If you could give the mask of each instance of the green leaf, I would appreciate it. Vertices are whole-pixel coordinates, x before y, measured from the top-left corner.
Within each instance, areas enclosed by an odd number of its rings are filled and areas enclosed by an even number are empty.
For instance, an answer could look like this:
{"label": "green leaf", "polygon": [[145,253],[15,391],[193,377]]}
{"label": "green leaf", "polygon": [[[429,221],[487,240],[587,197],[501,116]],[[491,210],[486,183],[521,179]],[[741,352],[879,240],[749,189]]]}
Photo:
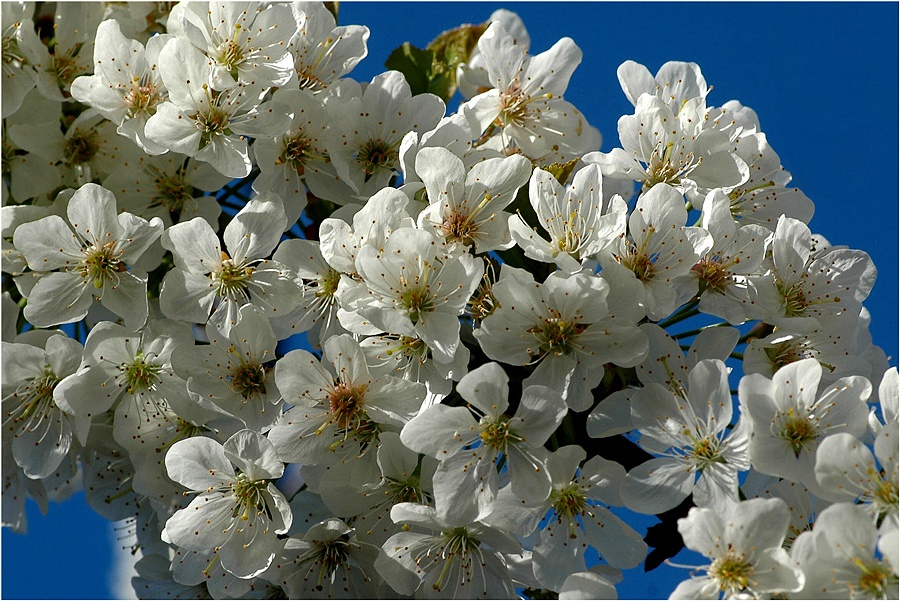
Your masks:
{"label": "green leaf", "polygon": [[414,95],[430,92],[430,87],[432,76],[433,52],[429,50],[422,50],[406,42],[399,47],[393,50],[385,62],[385,68],[400,71],[405,77]]}
{"label": "green leaf", "polygon": [[447,102],[457,90],[456,73],[457,67],[462,63],[467,62],[477,44],[478,40],[486,29],[488,23],[477,25],[463,25],[459,27],[442,33],[428,45],[427,49],[432,51],[434,56],[432,69],[434,82],[441,77],[439,84],[435,83],[433,91]]}

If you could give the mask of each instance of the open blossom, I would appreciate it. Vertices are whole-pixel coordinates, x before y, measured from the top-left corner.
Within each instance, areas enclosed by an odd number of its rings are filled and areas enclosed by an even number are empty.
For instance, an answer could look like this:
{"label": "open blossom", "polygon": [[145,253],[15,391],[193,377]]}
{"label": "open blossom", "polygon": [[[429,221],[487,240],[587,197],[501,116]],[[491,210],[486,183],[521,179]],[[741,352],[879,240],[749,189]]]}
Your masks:
{"label": "open blossom", "polygon": [[631,104],[636,106],[641,95],[646,93],[660,97],[673,112],[677,113],[686,100],[697,97],[705,98],[710,90],[699,66],[695,63],[676,61],[669,61],[662,65],[655,76],[651,75],[647,67],[632,60],[627,60],[618,67],[617,76],[623,91]]}
{"label": "open blossom", "polygon": [[[242,83],[253,82],[265,87],[285,85],[292,75],[292,60],[286,46],[287,40],[295,33],[295,24],[289,8],[284,5],[254,6],[249,3],[223,2],[196,2],[183,4],[180,10],[170,17],[170,21],[180,21],[181,33],[197,48],[204,52],[209,60],[209,71],[208,82],[215,90],[224,90]],[[176,23],[170,23],[169,28],[177,31]]]}
{"label": "open blossom", "polygon": [[701,249],[711,244],[709,235],[697,228],[685,227],[687,216],[683,198],[676,189],[665,183],[661,183],[641,194],[629,219],[628,236],[621,236],[603,250],[599,256],[604,275],[613,286],[623,287],[637,281],[643,289],[635,299],[644,307],[647,317],[655,321],[664,318],[677,308],[677,291],[671,282],[676,278],[687,274],[696,263]]}
{"label": "open blossom", "polygon": [[510,214],[504,210],[514,199],[520,187],[526,183],[532,168],[531,162],[519,155],[484,160],[467,171],[462,160],[444,148],[422,148],[416,156],[416,171],[426,186],[429,204],[420,216],[420,222],[431,226],[437,235],[443,236],[448,244],[474,248],[477,254],[507,248],[512,244],[507,224]]}
{"label": "open blossom", "polygon": [[567,445],[548,455],[547,469],[553,486],[547,498],[539,501],[524,502],[516,497],[509,488],[501,490],[494,511],[485,521],[521,536],[528,536],[541,526],[539,542],[535,545],[532,560],[535,575],[543,586],[557,591],[564,586],[565,576],[588,569],[585,555],[589,546],[597,550],[606,563],[620,569],[632,568],[645,558],[648,549],[639,534],[609,510],[605,504],[621,505],[619,490],[626,473],[620,464],[596,456],[585,462],[586,452],[579,445]]}
{"label": "open blossom", "polygon": [[223,445],[210,438],[196,437],[176,442],[166,454],[166,465],[170,478],[197,494],[188,507],[179,511],[167,521],[163,533],[163,540],[189,549],[200,550],[215,550],[222,567],[236,576],[246,579],[259,574],[268,567],[284,544],[276,535],[286,533],[292,522],[292,514],[287,501],[271,481],[281,477],[284,467],[272,445],[265,437],[251,430],[241,430],[228,439]]}
{"label": "open blossom", "polygon": [[507,565],[501,553],[517,553],[522,549],[508,533],[479,522],[463,522],[442,517],[431,507],[409,503],[399,503],[390,511],[394,522],[431,530],[430,535],[406,528],[386,541],[383,546],[386,557],[380,557],[376,565],[384,579],[398,594],[409,595],[418,590],[422,598],[510,598],[515,594]]}
{"label": "open blossom", "polygon": [[21,343],[3,342],[3,389],[2,393],[3,433],[4,439],[12,437],[11,451],[16,463],[23,468],[27,477],[38,479],[47,477],[57,470],[77,439],[82,443],[86,442],[89,424],[85,418],[80,419],[62,410],[54,401],[54,390],[60,381],[78,368],[82,348],[79,342],[60,335],[54,335],[47,340],[44,348]]}
{"label": "open blossom", "polygon": [[484,133],[478,143],[505,153],[520,152],[530,159],[540,161],[566,160],[600,147],[601,139],[599,131],[590,125],[578,110],[562,98],[573,72],[581,61],[582,52],[571,38],[563,38],[550,49],[537,56],[528,56],[526,47],[517,44],[516,39],[507,32],[500,21],[494,21],[479,39],[478,47],[493,88],[473,98],[466,104],[476,116]]}
{"label": "open blossom", "polygon": [[746,425],[740,424],[729,432],[733,409],[724,362],[717,360],[704,360],[697,363],[688,376],[687,387],[673,381],[674,392],[658,384],[648,384],[637,391],[632,399],[632,417],[635,427],[642,435],[641,446],[659,456],[640,465],[628,473],[621,492],[624,503],[630,508],[643,513],[658,513],[675,507],[691,493],[697,506],[713,508],[738,499],[738,473],[749,469],[747,450],[748,435]]}
{"label": "open blossom", "polygon": [[440,97],[427,93],[414,96],[403,74],[397,71],[388,71],[377,76],[363,89],[356,82],[348,82],[348,89],[340,95],[346,100],[326,102],[326,108],[335,134],[329,138],[328,153],[339,180],[331,183],[327,190],[321,190],[323,197],[342,205],[355,198],[362,199],[368,198],[388,184],[393,174],[400,170],[399,148],[404,136],[411,131],[427,131],[433,128],[445,114],[445,106]]}
{"label": "open blossom", "polygon": [[712,562],[703,568],[707,573],[703,576],[695,576],[679,584],[670,599],[765,598],[772,593],[800,591],[804,583],[803,572],[796,568],[782,545],[787,529],[789,514],[786,504],[780,499],[752,499],[741,503],[734,502],[713,508],[692,508],[687,517],[678,520],[678,529],[687,547],[702,554]]}
{"label": "open blossom", "polygon": [[512,493],[515,497],[529,501],[542,501],[550,493],[550,480],[546,467],[546,454],[542,446],[564,417],[567,407],[553,390],[540,386],[531,386],[524,390],[517,410],[513,416],[506,415],[508,410],[509,378],[497,363],[488,363],[466,374],[457,385],[458,393],[469,403],[469,407],[453,407],[437,404],[420,413],[406,425],[401,433],[401,441],[412,450],[424,453],[441,461],[433,477],[437,514],[457,521],[483,519],[490,513],[498,493],[498,472],[496,465],[501,457],[508,468]]}
{"label": "open blossom", "polygon": [[287,86],[296,84],[302,92],[317,93],[327,89],[338,80],[346,75],[367,55],[368,27],[359,25],[336,25],[335,17],[323,4],[314,2],[294,2],[290,4],[296,24],[296,32],[290,38],[287,48],[293,58],[295,72]]}
{"label": "open blossom", "polygon": [[173,150],[212,164],[221,174],[234,178],[247,176],[252,168],[246,137],[272,137],[286,130],[290,122],[290,114],[288,108],[268,102],[259,102],[266,88],[258,83],[242,84],[220,91],[210,87],[207,81],[209,71],[205,57],[185,39],[177,38],[167,41],[158,58],[161,75],[169,93],[168,100],[158,106],[155,114],[148,119],[145,129],[146,134],[152,141],[169,150]]}
{"label": "open blossom", "polygon": [[[532,275],[523,270],[504,265],[498,282],[492,286],[491,292],[500,306],[483,320],[475,335],[486,355],[491,359],[513,365],[541,362],[531,377],[531,383],[545,385],[559,391],[573,410],[582,411],[590,407],[592,400],[591,391],[603,377],[603,364],[610,361],[623,366],[634,366],[646,356],[646,338],[634,324],[634,310],[626,311],[604,277],[590,275],[586,270],[569,276],[560,271],[551,274],[543,284],[536,283]],[[624,286],[625,290],[633,295],[634,287]]]}
{"label": "open blossom", "polygon": [[297,288],[282,265],[265,259],[277,244],[284,229],[285,217],[278,197],[266,194],[248,203],[227,226],[223,235],[227,252],[222,250],[219,239],[207,221],[199,217],[174,225],[163,233],[162,245],[173,252],[176,267],[166,274],[160,296],[160,308],[165,315],[192,323],[211,323],[225,335],[240,319],[239,308],[249,302],[254,303],[268,315],[290,311],[296,303]]}
{"label": "open blossom", "polygon": [[459,256],[445,255],[435,236],[428,231],[409,228],[399,228],[389,234],[381,251],[370,245],[361,247],[355,263],[368,290],[368,295],[360,299],[353,307],[358,314],[383,332],[421,338],[440,362],[450,364],[459,346],[460,316],[483,275],[483,262],[467,253]]}
{"label": "open blossom", "polygon": [[776,372],[771,380],[759,374],[744,376],[739,387],[739,396],[742,410],[751,422],[750,459],[756,469],[762,472],[801,482],[815,492],[817,483],[814,469],[817,451],[826,436],[843,432],[856,436],[862,435],[866,428],[867,407],[865,402],[871,392],[871,384],[864,378],[857,376],[844,377],[818,393],[822,370],[821,366],[815,359],[805,359],[787,365]]}
{"label": "open blossom", "polygon": [[621,196],[615,195],[605,201],[600,169],[595,165],[590,165],[576,173],[572,185],[565,188],[548,172],[541,169],[535,169],[530,179],[529,198],[540,225],[550,236],[549,242],[527,225],[520,214],[509,218],[509,228],[513,238],[527,256],[543,262],[554,262],[559,268],[571,273],[580,271],[584,262],[593,257],[620,236],[624,235],[627,207]]}
{"label": "open blossom", "polygon": [[117,125],[119,133],[129,138],[150,155],[165,153],[166,149],[147,138],[144,129],[147,119],[154,114],[157,106],[166,99],[166,91],[157,64],[159,53],[170,36],[164,35],[154,37],[148,40],[146,51],[141,43],[124,37],[116,20],[105,20],[98,26],[94,50],[94,74],[75,79],[71,87],[72,96],[77,100],[93,107]]}
{"label": "open blossom", "polygon": [[86,315],[95,297],[134,328],[140,327],[147,318],[146,275],[129,269],[162,233],[163,223],[158,217],[148,222],[129,213],[117,213],[116,200],[111,192],[95,184],[85,184],[72,197],[68,204],[67,215],[71,228],[60,216],[52,215],[36,221],[22,224],[15,230],[14,243],[32,270],[43,274],[29,293],[29,302],[24,311],[26,317],[32,324],[41,327],[78,321]]}
{"label": "open blossom", "polygon": [[827,326],[840,318],[859,315],[862,301],[867,297],[875,282],[877,271],[868,254],[862,251],[843,248],[829,248],[815,253],[810,229],[798,220],[783,216],[778,221],[771,244],[772,260],[771,268],[766,273],[749,277],[749,300],[746,309],[748,317],[764,320],[777,326],[805,332],[820,326]]}
{"label": "open blossom", "polygon": [[275,367],[275,381],[285,401],[292,406],[273,427],[268,436],[284,460],[310,465],[333,463],[348,456],[361,455],[377,445],[380,429],[401,428],[417,411],[424,397],[424,386],[391,376],[371,373],[359,345],[348,334],[329,339],[324,346],[324,363],[303,349],[292,351],[279,360]]}
{"label": "open blossom", "polygon": [[800,599],[895,599],[900,593],[900,582],[895,564],[891,564],[890,556],[896,559],[897,529],[892,530],[893,540],[885,540],[884,548],[893,546],[893,550],[879,557],[876,551],[878,544],[877,527],[871,515],[864,507],[847,503],[838,503],[828,507],[819,513],[812,531],[802,533],[791,546],[791,557],[799,568],[805,572],[805,586],[795,596]]}

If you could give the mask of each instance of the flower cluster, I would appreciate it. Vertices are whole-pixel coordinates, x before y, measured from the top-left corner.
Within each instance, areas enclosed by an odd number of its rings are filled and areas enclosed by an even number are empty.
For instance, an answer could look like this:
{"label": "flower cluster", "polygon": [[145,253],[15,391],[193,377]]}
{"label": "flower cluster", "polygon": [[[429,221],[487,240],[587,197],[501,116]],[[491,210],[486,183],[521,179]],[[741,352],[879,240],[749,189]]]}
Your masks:
{"label": "flower cluster", "polygon": [[[656,73],[627,60],[617,75],[634,112],[618,120],[619,147],[600,153],[600,133],[564,95],[582,52],[569,37],[534,55],[524,25],[514,13],[498,10],[488,22],[443,33],[424,51],[405,45],[389,71],[361,84],[347,76],[367,52],[368,28],[340,25],[325,4],[184,2],[170,8],[58,3],[50,36],[31,3],[3,3],[3,354],[3,525],[23,532],[25,498],[45,503],[82,481],[90,505],[110,520],[131,519],[141,559],[132,585],[141,597],[442,598],[614,598],[622,572],[656,556],[686,547],[709,559],[674,590],[672,598],[897,598],[900,567],[898,496],[898,371],[871,341],[866,301],[877,274],[868,253],[832,245],[809,228],[814,204],[794,187],[753,111],[733,100],[716,107],[698,65],[669,61]],[[621,508],[659,516],[669,540],[645,536],[622,518]],[[457,89],[464,98],[454,112],[446,110]]]}

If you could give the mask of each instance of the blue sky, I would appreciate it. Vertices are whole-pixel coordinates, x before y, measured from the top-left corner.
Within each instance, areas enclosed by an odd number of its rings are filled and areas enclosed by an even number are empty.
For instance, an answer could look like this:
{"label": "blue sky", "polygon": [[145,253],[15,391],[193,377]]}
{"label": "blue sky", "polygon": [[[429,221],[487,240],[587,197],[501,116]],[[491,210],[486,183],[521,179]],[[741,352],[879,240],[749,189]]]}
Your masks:
{"label": "blue sky", "polygon": [[[343,3],[339,11],[341,24],[364,24],[370,27],[369,56],[351,75],[362,82],[379,73],[390,50],[407,40],[422,48],[437,34],[463,23],[481,23],[497,8],[504,7],[519,13],[531,34],[533,54],[547,49],[561,37],[571,36],[582,49],[585,57],[572,78],[567,96],[604,135],[604,152],[618,145],[616,123],[620,115],[633,112],[616,79],[617,66],[628,58],[644,64],[654,73],[667,60],[699,62],[708,83],[715,86],[707,101],[715,106],[735,98],[756,111],[769,141],[800,188],[817,204],[811,228],[835,243],[869,252],[879,270],[878,281],[866,304],[873,316],[872,338],[898,363],[898,153],[897,4],[893,3],[517,3]],[[25,537],[2,531],[2,597],[9,598],[110,598],[108,583],[114,542],[109,524],[88,510],[81,494],[61,505],[51,505],[49,516],[43,516],[29,503],[30,534]],[[665,598],[687,571],[664,567],[643,579],[638,568],[626,577],[640,581],[618,587],[620,598]]]}

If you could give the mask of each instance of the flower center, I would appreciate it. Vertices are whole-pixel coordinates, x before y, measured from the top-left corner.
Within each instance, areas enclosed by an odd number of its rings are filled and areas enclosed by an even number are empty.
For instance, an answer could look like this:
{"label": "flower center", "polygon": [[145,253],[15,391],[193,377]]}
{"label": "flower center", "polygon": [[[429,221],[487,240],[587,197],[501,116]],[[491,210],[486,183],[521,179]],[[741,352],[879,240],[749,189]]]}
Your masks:
{"label": "flower center", "polygon": [[231,371],[230,380],[230,386],[231,390],[246,399],[266,394],[266,370],[262,365],[242,362]]}
{"label": "flower center", "polygon": [[818,430],[817,426],[809,416],[795,414],[795,408],[789,409],[781,428],[780,437],[789,443],[795,455],[799,457],[800,453],[812,442],[818,438]]}
{"label": "flower center", "polygon": [[283,139],[283,150],[275,162],[276,165],[287,164],[291,169],[295,170],[298,176],[302,176],[305,171],[305,163],[313,157],[310,152],[312,144],[310,140],[303,135],[302,132],[298,132],[288,136]]}
{"label": "flower center", "polygon": [[500,93],[500,112],[497,119],[500,126],[504,126],[513,125],[522,126],[533,118],[527,104],[533,100],[522,90],[518,80],[512,84],[508,90]]}
{"label": "flower center", "polygon": [[135,77],[124,97],[128,107],[128,117],[144,116],[147,117],[153,114],[157,105],[163,101],[163,97],[149,72],[145,72],[141,77]]}
{"label": "flower center", "polygon": [[708,437],[695,441],[690,451],[690,456],[694,465],[698,471],[703,471],[705,468],[714,463],[726,463],[720,451],[720,441],[714,436],[708,436]]}
{"label": "flower center", "polygon": [[785,308],[785,317],[795,317],[803,315],[809,303],[806,301],[805,294],[801,286],[798,284],[788,287],[780,279],[775,281],[777,289],[783,300]]}
{"label": "flower center", "polygon": [[400,305],[407,313],[410,319],[414,324],[418,322],[423,313],[434,311],[434,302],[427,286],[423,285],[407,287],[401,294],[400,299]]}
{"label": "flower center", "polygon": [[359,148],[358,160],[364,167],[366,182],[378,169],[393,169],[393,167],[399,159],[399,154],[396,148],[392,145],[380,139],[368,140]]}
{"label": "flower center", "polygon": [[318,288],[315,295],[320,298],[324,297],[328,298],[332,298],[337,291],[341,277],[341,273],[330,267],[328,271],[323,277],[318,280]]}
{"label": "flower center", "polygon": [[56,54],[54,49],[54,53],[51,57],[51,64],[48,71],[55,76],[61,89],[67,92],[70,88],[71,84],[77,76],[81,75],[81,68],[74,58],[80,53],[84,43],[80,42],[75,45],[70,54]]}
{"label": "flower center", "polygon": [[861,574],[857,583],[849,583],[851,590],[858,588],[859,592],[864,593],[865,598],[876,599],[887,599],[892,582],[896,588],[898,577],[888,565],[881,561],[875,560],[868,563],[859,558],[855,558],[854,562],[861,571]]}
{"label": "flower center", "polygon": [[681,152],[673,158],[674,142],[668,142],[663,150],[663,141],[660,141],[652,152],[647,165],[647,175],[643,186],[644,192],[658,183],[666,183],[672,185],[678,185],[684,177],[688,175],[702,163],[702,157],[697,157],[691,152],[684,156]]}
{"label": "flower center", "polygon": [[50,411],[56,408],[53,399],[53,390],[59,381],[49,365],[45,365],[42,375],[32,379],[22,385],[11,395],[13,399],[20,400],[19,404],[15,405],[5,416],[4,425],[11,420],[14,425],[26,422],[22,427],[18,428],[16,436],[23,431],[31,431],[35,429]]}
{"label": "flower center", "polygon": [[219,296],[230,298],[235,298],[242,294],[246,288],[255,270],[253,266],[246,266],[243,264],[237,264],[222,250],[222,262],[218,270],[210,274],[211,279],[215,281],[218,287],[218,292]]}
{"label": "flower center", "polygon": [[330,541],[314,541],[315,547],[311,557],[320,567],[316,586],[314,590],[321,591],[325,590],[322,584],[323,581],[328,582],[332,580],[332,575],[339,569],[346,565],[349,560],[352,548],[350,541],[349,536],[345,534],[334,540]]}
{"label": "flower center", "polygon": [[300,65],[296,70],[300,90],[307,90],[311,92],[317,92],[326,89],[327,84],[318,77],[315,72],[315,67],[312,65]]}
{"label": "flower center", "polygon": [[659,256],[655,253],[651,254],[646,252],[646,247],[650,238],[656,230],[653,226],[649,226],[647,235],[640,247],[630,241],[625,242],[624,254],[615,256],[616,260],[622,265],[632,271],[637,279],[643,282],[648,282],[652,280],[655,274],[655,263]]}
{"label": "flower center", "polygon": [[2,36],[2,58],[4,68],[11,69],[19,69],[26,63],[26,59],[20,49],[17,40],[14,36],[22,24],[19,22],[13,24],[5,30],[11,34]]}
{"label": "flower center", "polygon": [[548,354],[561,355],[570,354],[578,348],[577,343],[578,336],[587,329],[588,325],[565,320],[558,316],[545,319],[543,324],[529,329],[528,332],[533,334],[538,340],[542,354]]}
{"label": "flower center", "polygon": [[156,185],[156,193],[153,198],[151,206],[161,206],[173,213],[177,213],[183,209],[185,202],[193,198],[190,187],[186,183],[184,179],[184,174],[180,170],[175,174],[169,174],[161,173],[156,177],[154,181]]}
{"label": "flower center", "polygon": [[480,548],[480,541],[470,535],[466,527],[458,527],[448,531],[442,531],[440,536],[444,546],[441,556],[445,561],[443,569],[431,588],[437,591],[441,591],[445,584],[444,580],[450,571],[451,562],[456,558],[461,562],[460,574],[471,574],[469,567],[473,559],[480,560],[481,553]]}
{"label": "flower center", "polygon": [[709,574],[717,583],[721,591],[727,591],[731,593],[735,593],[746,588],[749,582],[749,578],[753,574],[754,566],[749,562],[742,555],[729,551],[726,555],[715,560],[710,567]]}
{"label": "flower center", "polygon": [[478,224],[473,221],[472,216],[459,211],[453,211],[450,215],[446,217],[441,225],[441,229],[445,237],[452,241],[455,241],[467,246],[474,245],[474,238],[479,229]]}
{"label": "flower center", "polygon": [[99,289],[103,287],[106,281],[118,281],[118,274],[127,270],[125,263],[120,260],[123,250],[117,249],[115,242],[109,242],[104,245],[98,246],[93,244],[84,249],[82,258],[75,267],[75,271],[80,273],[83,279],[92,282],[95,288]]}
{"label": "flower center", "polygon": [[[217,49],[216,61],[222,66],[236,79],[238,74],[238,67],[244,60],[244,50],[234,39],[229,39],[221,43]],[[237,33],[241,30],[241,26],[237,23],[235,27],[236,30],[235,37],[237,37]]]}
{"label": "flower center", "polygon": [[482,421],[480,437],[483,444],[489,448],[501,452],[505,452],[510,441],[514,436],[509,429],[508,417],[501,416],[495,421]]}
{"label": "flower center", "polygon": [[145,359],[142,352],[139,352],[131,363],[123,363],[119,368],[127,388],[127,393],[132,394],[149,389],[159,381],[159,373],[162,367],[155,363],[149,362]]}
{"label": "flower center", "polygon": [[700,287],[700,291],[712,290],[718,292],[722,292],[728,288],[734,281],[731,273],[720,260],[712,259],[701,259],[692,269],[699,279]]}
{"label": "flower center", "polygon": [[341,429],[350,429],[358,427],[363,419],[368,419],[363,409],[365,401],[366,384],[353,387],[342,381],[336,379],[333,389],[328,393],[327,398],[332,418]]}
{"label": "flower center", "polygon": [[262,513],[268,513],[268,511],[263,493],[267,488],[267,482],[264,480],[252,480],[245,474],[242,473],[237,475],[236,479],[231,483],[231,488],[234,496],[237,501],[233,511],[233,517],[240,517],[241,520],[248,521],[252,513],[259,517]]}
{"label": "flower center", "polygon": [[68,166],[81,165],[90,162],[99,150],[100,145],[97,139],[96,132],[90,131],[85,132],[77,130],[74,134],[65,140],[64,151],[65,161]]}
{"label": "flower center", "polygon": [[561,489],[554,489],[551,493],[550,499],[552,507],[561,520],[566,519],[569,531],[569,538],[573,539],[577,537],[575,530],[577,525],[576,521],[576,517],[584,514],[588,507],[587,500],[581,489],[576,482],[571,482]]}

